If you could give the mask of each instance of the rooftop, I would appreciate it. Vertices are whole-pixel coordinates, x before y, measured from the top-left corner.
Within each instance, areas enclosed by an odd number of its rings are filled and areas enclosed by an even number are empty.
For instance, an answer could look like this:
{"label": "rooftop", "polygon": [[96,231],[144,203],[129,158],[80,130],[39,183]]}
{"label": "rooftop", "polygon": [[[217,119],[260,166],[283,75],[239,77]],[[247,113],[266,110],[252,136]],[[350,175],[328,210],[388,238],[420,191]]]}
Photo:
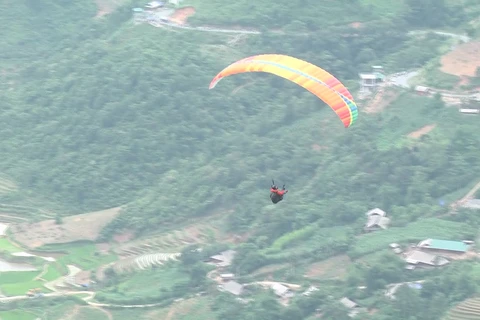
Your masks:
{"label": "rooftop", "polygon": [[463,206],[464,207],[474,209],[480,209],[480,199],[470,199],[472,200],[468,200]]}
{"label": "rooftop", "polygon": [[[479,114],[480,112],[480,110],[478,109],[473,109],[463,108],[458,110],[462,113],[477,114]],[[478,201],[480,204],[480,200],[476,199],[471,200],[469,201]],[[480,205],[479,206],[480,208]]]}
{"label": "rooftop", "polygon": [[155,1],[151,1],[153,2],[149,2],[145,7],[153,9],[158,8],[164,5],[164,3],[163,2]]}
{"label": "rooftop", "polygon": [[377,215],[372,215],[374,216],[369,216],[368,219],[367,223],[365,225],[366,228],[369,228],[377,226],[383,229],[386,229],[388,226],[390,222],[390,220],[389,218]]}
{"label": "rooftop", "polygon": [[357,307],[359,306],[355,303],[355,302],[351,300],[346,297],[345,297],[340,300],[340,301],[346,308],[351,309]]}
{"label": "rooftop", "polygon": [[281,296],[282,296],[289,291],[289,288],[279,283],[276,283],[272,285],[271,288],[275,293],[276,295]]}
{"label": "rooftop", "polygon": [[366,211],[366,216],[370,216],[375,215],[384,216],[382,217],[386,216],[386,212],[379,208],[375,208],[371,210],[370,209],[367,213]]}
{"label": "rooftop", "polygon": [[420,251],[413,251],[407,256],[405,260],[408,264],[412,264],[415,265],[420,263],[432,266],[442,266],[448,264],[449,262],[447,259],[428,253]]}
{"label": "rooftop", "polygon": [[436,239],[427,239],[425,240],[420,242],[417,246],[422,248],[433,249],[450,251],[461,252],[466,252],[468,249],[468,245],[463,242],[457,241],[440,240]]}
{"label": "rooftop", "polygon": [[368,80],[373,80],[377,79],[377,75],[373,74],[368,74],[363,73],[359,74],[359,76],[361,79]]}
{"label": "rooftop", "polygon": [[415,91],[422,92],[426,92],[430,89],[427,87],[418,85],[418,86],[415,87]]}
{"label": "rooftop", "polygon": [[233,250],[227,250],[215,255],[210,257],[210,258],[215,260],[220,261],[219,265],[224,266],[229,266],[233,260],[234,257],[236,252]]}
{"label": "rooftop", "polygon": [[235,295],[241,295],[243,292],[243,285],[238,283],[234,281],[230,281],[222,285],[224,290]]}

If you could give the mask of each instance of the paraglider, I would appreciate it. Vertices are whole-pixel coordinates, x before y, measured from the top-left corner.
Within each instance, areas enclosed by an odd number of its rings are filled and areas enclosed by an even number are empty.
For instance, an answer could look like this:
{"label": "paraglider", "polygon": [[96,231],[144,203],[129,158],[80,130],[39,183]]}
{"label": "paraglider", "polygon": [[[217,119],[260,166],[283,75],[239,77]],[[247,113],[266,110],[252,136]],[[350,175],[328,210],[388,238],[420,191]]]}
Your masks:
{"label": "paraglider", "polygon": [[305,61],[290,56],[275,54],[265,54],[248,57],[240,60],[228,66],[215,76],[210,84],[209,89],[213,89],[220,80],[228,76],[241,73],[254,72],[264,72],[273,74],[282,77],[299,85],[311,92],[327,104],[338,116],[346,128],[351,126],[357,120],[358,114],[357,106],[351,94],[343,84],[331,74],[317,66]]}
{"label": "paraglider", "polygon": [[272,185],[270,189],[270,197],[271,201],[275,204],[283,200],[284,195],[289,192],[285,188],[285,183],[280,191],[277,186],[276,187],[274,180],[272,180]]}

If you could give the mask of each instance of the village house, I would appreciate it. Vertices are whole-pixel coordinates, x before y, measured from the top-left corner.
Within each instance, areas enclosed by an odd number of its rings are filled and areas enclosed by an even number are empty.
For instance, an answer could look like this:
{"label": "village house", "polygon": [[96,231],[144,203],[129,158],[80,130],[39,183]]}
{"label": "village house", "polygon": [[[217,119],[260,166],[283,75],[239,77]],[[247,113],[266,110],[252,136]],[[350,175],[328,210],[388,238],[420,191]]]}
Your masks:
{"label": "village house", "polygon": [[294,294],[293,293],[289,288],[279,283],[274,283],[271,287],[271,288],[273,291],[278,297],[287,298],[293,297]]}
{"label": "village house", "polygon": [[314,292],[319,290],[318,288],[314,286],[310,286],[306,291],[301,294],[304,296],[310,296],[310,294]]}
{"label": "village house", "polygon": [[364,231],[367,232],[371,232],[373,231],[387,229],[389,224],[390,224],[390,219],[386,216],[386,212],[378,208],[376,208],[371,210],[366,213],[367,219],[367,221],[364,226]]}
{"label": "village house", "polygon": [[464,208],[466,208],[476,210],[480,210],[480,199],[469,199],[471,200],[467,200],[462,206]]}
{"label": "village house", "polygon": [[413,270],[417,268],[432,268],[444,266],[448,264],[449,260],[441,256],[435,255],[430,253],[424,252],[417,250],[415,250],[405,254],[405,260],[407,264],[406,269]]}
{"label": "village house", "polygon": [[426,252],[434,254],[446,255],[451,256],[457,256],[464,255],[468,251],[469,247],[466,243],[459,241],[452,241],[433,239],[427,239],[418,243],[416,247],[420,250]]}
{"label": "village house", "polygon": [[242,294],[244,290],[244,286],[241,284],[237,282],[233,281],[228,281],[227,283],[221,284],[217,286],[220,291],[223,291],[228,292],[234,295],[238,296]]}
{"label": "village house", "polygon": [[[461,108],[460,110],[459,108],[459,112],[463,113],[464,114],[480,114],[480,109],[465,108]],[[479,201],[478,199],[477,201]]]}
{"label": "village house", "polygon": [[414,88],[415,92],[419,95],[429,95],[430,91],[431,90],[427,87],[418,85]]}
{"label": "village house", "polygon": [[145,8],[148,10],[156,10],[163,7],[165,3],[157,1],[152,1],[145,5]]}
{"label": "village house", "polygon": [[230,266],[232,262],[236,252],[233,250],[227,250],[215,255],[210,257],[208,261],[208,263],[213,264],[218,267],[220,268],[224,268]]}
{"label": "village house", "polygon": [[360,313],[363,312],[367,311],[366,310],[365,308],[361,308],[358,304],[346,297],[345,297],[340,300],[340,303],[344,305],[348,310],[349,308],[349,317],[353,318],[354,317]]}
{"label": "village house", "polygon": [[220,274],[220,277],[222,281],[229,281],[234,279],[235,277],[236,276],[232,273],[223,273],[225,274]]}

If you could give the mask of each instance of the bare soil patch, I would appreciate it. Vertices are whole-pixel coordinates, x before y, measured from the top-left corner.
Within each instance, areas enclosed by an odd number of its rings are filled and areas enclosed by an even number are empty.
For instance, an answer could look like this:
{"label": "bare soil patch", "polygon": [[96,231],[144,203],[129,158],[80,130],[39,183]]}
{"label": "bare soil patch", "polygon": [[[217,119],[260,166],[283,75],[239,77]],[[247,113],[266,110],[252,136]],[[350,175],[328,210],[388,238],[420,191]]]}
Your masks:
{"label": "bare soil patch", "polygon": [[305,275],[306,277],[315,278],[324,278],[328,279],[337,278],[342,278],[346,275],[347,271],[347,267],[351,264],[350,258],[346,255],[339,255],[320,262],[313,264],[309,269]]}
{"label": "bare soil patch", "polygon": [[169,18],[170,21],[180,25],[185,25],[189,17],[195,14],[195,10],[194,7],[188,6],[189,7],[180,8],[175,11]]}
{"label": "bare soil patch", "polygon": [[348,25],[353,28],[358,29],[363,27],[363,23],[359,22],[353,22]]}
{"label": "bare soil patch", "polygon": [[122,244],[115,248],[116,252],[123,257],[141,254],[148,252],[177,252],[189,244],[198,243],[205,243],[210,241],[212,236],[218,241],[225,243],[237,243],[242,241],[244,235],[226,234],[220,230],[218,226],[220,220],[224,218],[225,216],[234,212],[234,209],[219,208],[211,213],[213,214],[200,218],[190,220],[188,225],[179,226],[168,231],[127,242]]}
{"label": "bare soil patch", "polygon": [[25,223],[15,224],[11,226],[11,233],[14,240],[31,249],[39,247],[46,244],[63,243],[84,240],[89,240],[93,241],[97,239],[102,229],[116,217],[117,217],[121,210],[121,206],[120,207],[94,212],[70,216],[63,218],[62,224],[56,224],[54,219],[50,219],[35,223]]}
{"label": "bare soil patch", "polygon": [[417,139],[427,134],[433,130],[436,126],[436,124],[430,124],[432,125],[427,125],[419,129],[408,134],[408,137],[411,138]]}
{"label": "bare soil patch", "polygon": [[380,90],[376,95],[371,101],[370,103],[360,110],[366,113],[377,113],[382,111],[386,107],[398,98],[399,94],[399,92],[391,90],[386,90],[380,89]]}
{"label": "bare soil patch", "polygon": [[108,252],[110,249],[110,244],[108,243],[100,243],[96,244],[96,247],[99,252],[103,254],[108,254]]}
{"label": "bare soil patch", "polygon": [[319,152],[323,150],[325,150],[329,148],[326,146],[322,146],[318,144],[312,144],[311,146],[312,150]]}
{"label": "bare soil patch", "polygon": [[480,65],[480,41],[474,41],[460,45],[454,50],[443,56],[441,60],[441,70],[442,72],[458,76],[465,76],[474,77],[477,69]]}
{"label": "bare soil patch", "polygon": [[124,243],[129,241],[134,238],[134,233],[131,231],[127,231],[120,233],[116,234],[113,236],[113,240],[118,243]]}
{"label": "bare soil patch", "polygon": [[270,265],[263,267],[262,267],[257,270],[252,274],[255,275],[269,274],[277,271],[288,267],[289,266],[288,262],[283,264]]}

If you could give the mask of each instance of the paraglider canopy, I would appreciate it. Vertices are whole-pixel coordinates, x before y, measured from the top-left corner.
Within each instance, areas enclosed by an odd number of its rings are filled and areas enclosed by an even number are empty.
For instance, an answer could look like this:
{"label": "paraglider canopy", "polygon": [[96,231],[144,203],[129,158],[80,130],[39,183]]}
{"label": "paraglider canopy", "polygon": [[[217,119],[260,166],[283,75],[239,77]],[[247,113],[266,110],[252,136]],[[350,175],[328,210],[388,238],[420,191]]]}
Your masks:
{"label": "paraglider canopy", "polygon": [[244,58],[228,66],[215,76],[210,84],[209,89],[213,89],[219,81],[225,77],[239,73],[254,72],[265,72],[277,75],[298,84],[312,93],[322,100],[331,107],[343,123],[345,127],[349,127],[357,120],[358,114],[357,106],[352,96],[345,86],[337,79],[332,75],[319,67],[307,62],[290,56],[274,54],[265,54]]}

